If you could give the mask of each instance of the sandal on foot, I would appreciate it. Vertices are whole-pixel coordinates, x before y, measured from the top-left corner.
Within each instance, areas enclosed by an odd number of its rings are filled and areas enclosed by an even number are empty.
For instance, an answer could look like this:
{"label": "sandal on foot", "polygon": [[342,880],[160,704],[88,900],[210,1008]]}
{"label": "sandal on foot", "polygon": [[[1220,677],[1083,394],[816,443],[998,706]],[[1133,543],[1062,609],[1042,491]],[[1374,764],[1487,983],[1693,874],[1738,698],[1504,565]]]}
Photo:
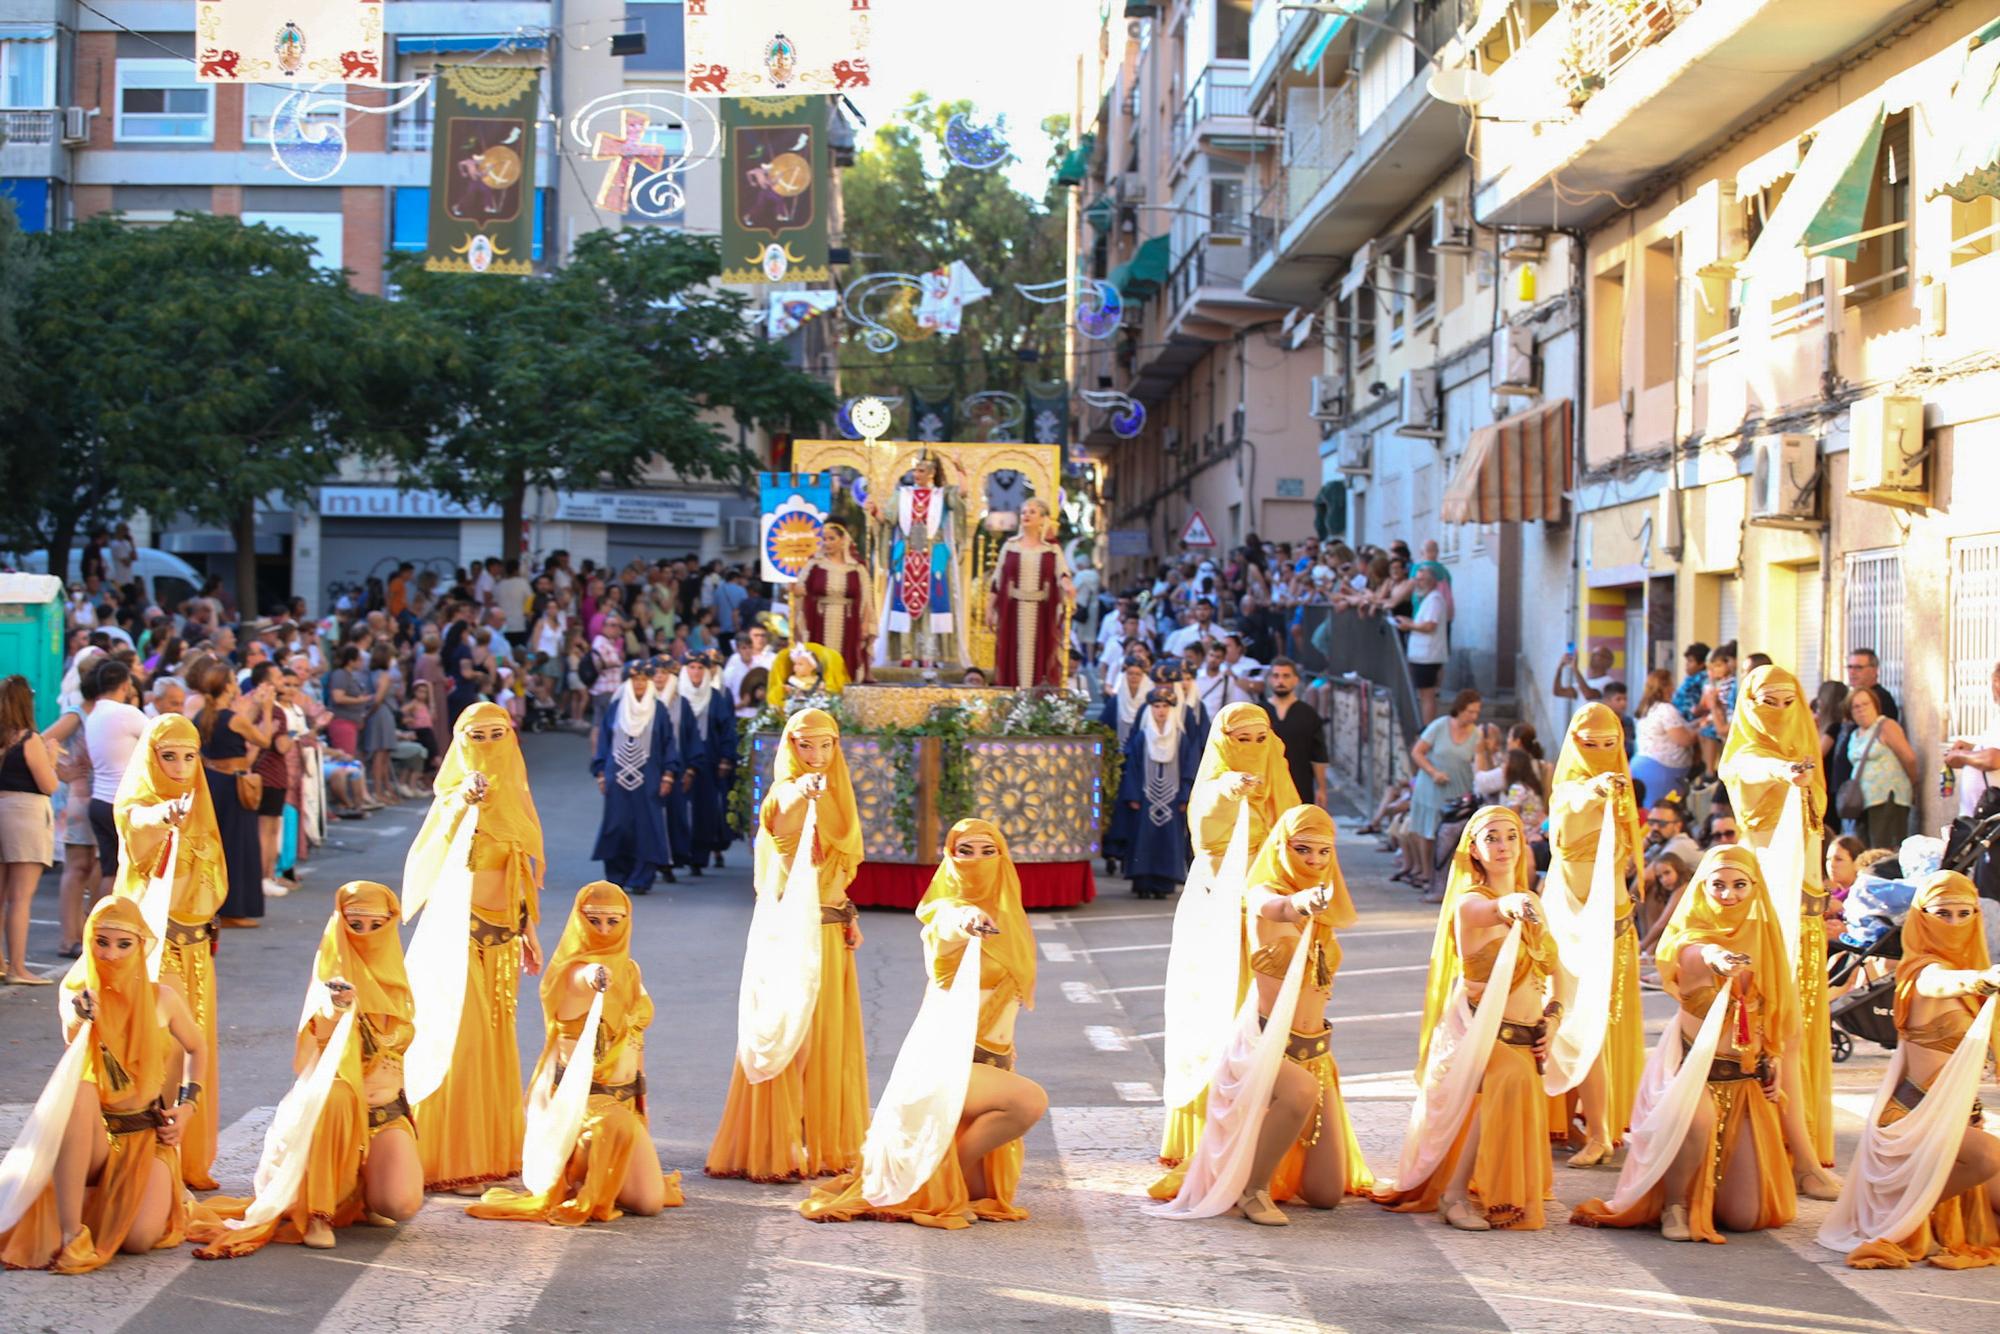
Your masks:
{"label": "sandal on foot", "polygon": [[334,1234],[328,1222],[324,1218],[313,1217],[308,1223],[301,1243],[308,1248],[324,1250],[334,1249],[335,1243]]}
{"label": "sandal on foot", "polygon": [[1474,1208],[1468,1200],[1460,1200],[1452,1203],[1444,1210],[1443,1219],[1449,1225],[1459,1230],[1478,1232],[1491,1230],[1491,1224],[1482,1212]]}
{"label": "sandal on foot", "polygon": [[1264,1226],[1288,1226],[1289,1218],[1274,1204],[1267,1190],[1245,1191],[1239,1199],[1236,1208],[1247,1221]]}
{"label": "sandal on foot", "polygon": [[1613,1148],[1609,1143],[1593,1142],[1586,1145],[1566,1161],[1569,1168],[1589,1168],[1603,1164],[1612,1156]]}
{"label": "sandal on foot", "polygon": [[1797,1194],[1809,1199],[1821,1201],[1837,1201],[1841,1195],[1843,1184],[1840,1179],[1822,1170],[1817,1172],[1807,1171],[1795,1173],[1795,1186]]}
{"label": "sandal on foot", "polygon": [[1662,1211],[1660,1227],[1662,1236],[1667,1240],[1677,1242],[1688,1242],[1693,1240],[1688,1211],[1685,1205],[1671,1204],[1665,1206]]}

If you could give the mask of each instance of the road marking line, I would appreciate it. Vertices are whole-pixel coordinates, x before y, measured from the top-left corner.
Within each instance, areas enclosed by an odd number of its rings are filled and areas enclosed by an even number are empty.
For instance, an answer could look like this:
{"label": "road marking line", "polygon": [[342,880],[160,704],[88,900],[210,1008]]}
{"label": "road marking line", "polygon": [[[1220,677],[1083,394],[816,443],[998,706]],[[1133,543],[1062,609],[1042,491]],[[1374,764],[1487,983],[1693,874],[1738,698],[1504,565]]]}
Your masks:
{"label": "road marking line", "polygon": [[1104,1052],[1127,1051],[1131,1049],[1131,1040],[1126,1034],[1114,1027],[1106,1025],[1085,1025],[1084,1032],[1087,1038],[1096,1050]]}
{"label": "road marking line", "polygon": [[1341,969],[1337,975],[1341,979],[1356,977],[1429,971],[1429,962],[1419,964],[1357,969]]}
{"label": "road marking line", "polygon": [[1061,985],[1064,996],[1070,1003],[1093,1005],[1101,1003],[1101,997],[1097,989],[1087,982],[1077,981],[1064,981]]}
{"label": "road marking line", "polygon": [[1043,957],[1047,961],[1053,963],[1069,963],[1074,961],[1074,951],[1067,944],[1051,941],[1039,942]]}
{"label": "road marking line", "polygon": [[1060,924],[1057,920],[1036,917],[1031,919],[1031,929],[1037,931],[1052,931],[1057,929]]}
{"label": "road marking line", "polygon": [[1164,1030],[1160,1032],[1152,1032],[1133,1035],[1133,1041],[1150,1041],[1163,1039],[1165,1036]]}
{"label": "road marking line", "polygon": [[[1075,949],[1067,951],[1077,957],[1093,957],[1098,955],[1135,952],[1161,951],[1170,949],[1170,942]],[[1049,946],[1046,942],[1044,946],[1045,951]]]}
{"label": "road marking line", "polygon": [[[733,1329],[821,1330],[835,1328],[878,1334],[920,1334],[926,1327],[926,1298],[932,1288],[932,1271],[895,1272],[881,1267],[885,1259],[893,1260],[880,1224],[811,1225],[797,1214],[795,1194],[784,1211],[766,1214],[758,1221],[749,1253],[758,1259],[747,1267],[735,1299]],[[959,1291],[964,1271],[945,1277],[945,1291]]]}
{"label": "road marking line", "polygon": [[1330,1024],[1358,1023],[1402,1019],[1422,1016],[1423,1010],[1408,1011],[1361,1015],[1330,1016],[1326,1021]]}
{"label": "road marking line", "polygon": [[1160,1103],[1163,1097],[1153,1084],[1145,1082],[1115,1081],[1112,1086],[1122,1101],[1129,1103]]}
{"label": "road marking line", "polygon": [[1152,985],[1140,985],[1103,989],[1101,994],[1108,995],[1160,992],[1165,990],[1164,984],[1156,984]]}
{"label": "road marking line", "polygon": [[1174,914],[1171,910],[1159,912],[1145,912],[1097,915],[1093,914],[1081,914],[1059,919],[1066,924],[1074,926],[1102,923],[1133,921],[1171,921]]}

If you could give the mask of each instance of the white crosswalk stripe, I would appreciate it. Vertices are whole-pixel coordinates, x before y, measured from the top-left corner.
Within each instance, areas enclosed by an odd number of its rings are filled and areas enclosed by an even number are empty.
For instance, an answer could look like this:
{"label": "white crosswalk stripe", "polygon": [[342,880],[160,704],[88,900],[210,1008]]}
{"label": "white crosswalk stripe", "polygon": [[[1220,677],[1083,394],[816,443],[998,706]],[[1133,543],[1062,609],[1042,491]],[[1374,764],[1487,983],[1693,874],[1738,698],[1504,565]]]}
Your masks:
{"label": "white crosswalk stripe", "polygon": [[[811,1224],[796,1213],[803,1188],[760,1187],[769,1194],[753,1203],[767,1211],[756,1226],[755,1261],[747,1271],[734,1308],[734,1327],[797,1330],[843,1329],[876,1334],[919,1334],[926,1328],[924,1294],[931,1277],[952,1278],[923,1260],[927,1240],[958,1240],[907,1224]],[[899,1235],[887,1239],[883,1233],[892,1226]]]}

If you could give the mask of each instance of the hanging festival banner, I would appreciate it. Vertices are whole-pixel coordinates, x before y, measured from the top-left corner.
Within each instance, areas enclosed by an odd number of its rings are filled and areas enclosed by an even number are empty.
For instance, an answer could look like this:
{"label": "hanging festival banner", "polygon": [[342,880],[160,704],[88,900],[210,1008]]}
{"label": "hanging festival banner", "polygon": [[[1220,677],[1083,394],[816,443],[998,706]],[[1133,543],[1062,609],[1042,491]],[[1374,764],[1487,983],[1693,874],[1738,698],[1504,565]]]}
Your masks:
{"label": "hanging festival banner", "polygon": [[518,66],[452,65],[438,68],[426,269],[432,271],[531,275],[540,70]]}
{"label": "hanging festival banner", "polygon": [[806,565],[817,552],[822,526],[826,522],[833,499],[830,474],[766,473],[759,474],[762,518],[760,547],[763,580],[788,584],[801,578]]}
{"label": "hanging festival banner", "polygon": [[1028,439],[1034,443],[1062,445],[1067,443],[1069,431],[1068,386],[1066,380],[1030,381],[1026,387],[1028,428]]}
{"label": "hanging festival banner", "polygon": [[673,90],[644,88],[617,91],[592,100],[570,118],[569,135],[592,161],[608,163],[594,198],[595,207],[608,212],[662,219],[682,212],[686,201],[681,181],[689,166],[715,158],[721,151],[721,124],[711,105]]}
{"label": "hanging festival banner", "polygon": [[870,86],[869,52],[872,21],[870,0],[686,0],[684,7],[684,42],[688,92],[730,97],[769,95],[774,93],[842,91]]}
{"label": "hanging festival banner", "polygon": [[787,337],[804,324],[839,304],[839,293],[829,290],[771,293],[767,325],[767,336],[774,341]]}
{"label": "hanging festival banner", "polygon": [[281,6],[265,0],[199,0],[196,7],[197,80],[214,83],[280,82],[336,82],[371,85],[384,83],[382,0],[288,0]]}
{"label": "hanging festival banner", "polygon": [[825,129],[830,105],[825,97],[737,97],[721,102],[724,155],[721,243],[724,267],[719,280],[724,283],[828,282],[832,276],[828,261],[828,154]]}
{"label": "hanging festival banner", "polygon": [[950,386],[929,389],[912,386],[910,394],[910,438],[917,441],[940,442],[955,440],[956,414]]}
{"label": "hanging festival banner", "polygon": [[970,394],[959,403],[961,431],[968,439],[986,443],[1013,443],[1021,441],[1020,428],[1025,416],[1024,404],[1020,396],[1007,391],[985,390]]}

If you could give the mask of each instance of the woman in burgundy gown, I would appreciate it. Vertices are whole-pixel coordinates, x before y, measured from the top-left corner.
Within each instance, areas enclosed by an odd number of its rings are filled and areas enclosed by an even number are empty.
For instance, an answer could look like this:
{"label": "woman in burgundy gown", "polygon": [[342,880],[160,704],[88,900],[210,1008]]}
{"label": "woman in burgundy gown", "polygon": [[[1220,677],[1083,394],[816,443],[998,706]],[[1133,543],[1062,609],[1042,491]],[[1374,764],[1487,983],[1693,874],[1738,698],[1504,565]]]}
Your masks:
{"label": "woman in burgundy gown", "polygon": [[841,523],[826,523],[822,530],[820,552],[807,564],[802,579],[802,597],[799,613],[805,641],[825,645],[841,654],[851,680],[866,680],[869,663],[869,646],[876,630],[871,581],[867,570],[855,556],[851,536]]}
{"label": "woman in burgundy gown", "polygon": [[1033,497],[1022,505],[1020,531],[1006,542],[995,565],[990,588],[989,622],[996,632],[995,684],[1004,687],[1054,687],[1062,684],[1064,607],[1075,600],[1073,577],[1063,554],[1053,541],[1056,525],[1045,502]]}

